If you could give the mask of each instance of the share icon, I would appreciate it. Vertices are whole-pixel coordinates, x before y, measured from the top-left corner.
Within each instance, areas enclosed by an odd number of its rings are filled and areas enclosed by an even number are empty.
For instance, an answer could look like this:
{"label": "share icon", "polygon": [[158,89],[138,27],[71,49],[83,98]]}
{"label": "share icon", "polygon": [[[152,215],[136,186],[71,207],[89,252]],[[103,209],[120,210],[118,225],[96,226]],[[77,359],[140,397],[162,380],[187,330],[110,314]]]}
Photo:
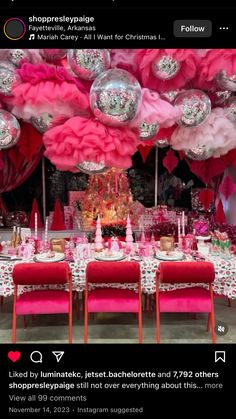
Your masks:
{"label": "share icon", "polygon": [[52,351],[53,355],[56,357],[56,361],[59,363],[61,359],[64,354],[64,351]]}

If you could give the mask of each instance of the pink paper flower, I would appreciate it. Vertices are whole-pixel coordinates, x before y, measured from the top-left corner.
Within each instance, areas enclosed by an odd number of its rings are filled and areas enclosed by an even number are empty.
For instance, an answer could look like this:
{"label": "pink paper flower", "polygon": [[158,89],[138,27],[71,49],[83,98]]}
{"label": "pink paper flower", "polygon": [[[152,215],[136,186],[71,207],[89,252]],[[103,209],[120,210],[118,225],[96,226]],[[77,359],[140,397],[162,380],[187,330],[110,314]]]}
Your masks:
{"label": "pink paper flower", "polygon": [[[136,56],[136,61],[138,66],[139,76],[143,86],[161,92],[183,88],[190,81],[195,77],[197,68],[198,57],[195,50],[191,49],[143,49],[138,52]],[[154,76],[152,69],[152,63],[156,60],[161,58],[163,56],[170,56],[177,61],[180,65],[180,70],[173,79],[167,80],[161,80]]]}
{"label": "pink paper flower", "polygon": [[88,94],[83,88],[83,84],[76,80],[62,67],[56,67],[45,64],[39,64],[33,65],[26,62],[18,72],[21,78],[22,82],[13,89],[13,97],[9,100],[12,113],[23,119],[28,120],[33,116],[36,117],[43,113],[48,113],[54,116],[64,116],[69,117],[75,115],[89,115],[89,105]]}
{"label": "pink paper flower", "polygon": [[124,69],[130,72],[135,75],[137,71],[137,64],[135,58],[137,54],[137,50],[135,49],[110,49],[111,63],[111,68],[116,68],[116,67]]}
{"label": "pink paper flower", "polygon": [[47,131],[44,135],[43,139],[46,149],[45,154],[59,170],[63,170],[78,171],[75,166],[84,161],[92,161],[97,163],[103,161],[107,167],[128,168],[132,165],[131,157],[136,150],[137,142],[136,136],[131,130],[126,127],[118,128],[107,127],[94,118],[89,119],[81,117],[73,117],[68,120],[62,125],[58,126]]}
{"label": "pink paper flower", "polygon": [[236,73],[236,49],[212,49],[214,50],[209,50],[199,63],[197,75],[195,83],[195,86],[201,89],[214,89],[216,86],[215,78],[217,74],[223,70],[227,71],[227,74],[231,76]]}
{"label": "pink paper flower", "polygon": [[201,126],[190,128],[178,127],[171,136],[171,144],[174,150],[189,150],[199,145],[200,146],[205,145],[207,149],[214,149],[213,157],[219,157],[228,153],[227,152],[236,147],[235,125],[226,117],[227,111],[221,108],[214,108],[212,111],[206,122]]}
{"label": "pink paper flower", "polygon": [[171,104],[166,101],[161,99],[158,93],[150,90],[146,88],[142,88],[142,95],[141,104],[137,115],[133,121],[130,124],[131,127],[139,127],[140,123],[144,121],[149,124],[152,124],[158,122],[161,126],[166,128],[171,126],[175,124],[176,120],[180,117],[180,110],[176,107],[172,106]]}
{"label": "pink paper flower", "polygon": [[[26,51],[27,55],[28,58],[23,58],[22,60],[22,64],[29,61],[30,63],[35,64],[41,63],[43,62],[43,58],[41,54],[39,49],[25,49],[22,51]],[[8,49],[1,49],[0,52],[0,62],[5,61],[6,63],[10,63],[9,56],[9,51],[12,51]],[[12,63],[12,67],[14,68],[14,66]]]}

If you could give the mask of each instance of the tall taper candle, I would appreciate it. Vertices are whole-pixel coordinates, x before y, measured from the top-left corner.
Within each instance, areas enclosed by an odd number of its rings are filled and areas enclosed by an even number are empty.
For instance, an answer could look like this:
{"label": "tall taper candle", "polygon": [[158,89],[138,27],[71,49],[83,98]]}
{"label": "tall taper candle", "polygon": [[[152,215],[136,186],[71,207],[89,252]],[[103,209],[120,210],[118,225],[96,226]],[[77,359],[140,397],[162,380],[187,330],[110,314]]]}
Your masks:
{"label": "tall taper candle", "polygon": [[181,225],[180,218],[178,218],[178,243],[180,246],[180,242],[181,230]]}
{"label": "tall taper candle", "polygon": [[46,245],[48,241],[48,217],[46,217],[45,226],[45,232],[44,241]]}
{"label": "tall taper candle", "polygon": [[38,223],[37,214],[35,211],[35,239],[39,238],[38,237]]}
{"label": "tall taper candle", "polygon": [[182,235],[185,236],[185,214],[183,210],[182,215]]}

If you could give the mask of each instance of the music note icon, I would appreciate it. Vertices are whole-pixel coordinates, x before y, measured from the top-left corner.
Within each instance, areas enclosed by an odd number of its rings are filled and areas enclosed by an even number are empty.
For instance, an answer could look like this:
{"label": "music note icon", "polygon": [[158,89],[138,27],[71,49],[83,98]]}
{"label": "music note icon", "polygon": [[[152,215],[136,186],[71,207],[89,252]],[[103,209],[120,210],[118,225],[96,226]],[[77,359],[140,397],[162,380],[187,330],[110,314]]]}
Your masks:
{"label": "music note icon", "polygon": [[29,39],[30,40],[34,40],[35,38],[35,34],[30,34]]}

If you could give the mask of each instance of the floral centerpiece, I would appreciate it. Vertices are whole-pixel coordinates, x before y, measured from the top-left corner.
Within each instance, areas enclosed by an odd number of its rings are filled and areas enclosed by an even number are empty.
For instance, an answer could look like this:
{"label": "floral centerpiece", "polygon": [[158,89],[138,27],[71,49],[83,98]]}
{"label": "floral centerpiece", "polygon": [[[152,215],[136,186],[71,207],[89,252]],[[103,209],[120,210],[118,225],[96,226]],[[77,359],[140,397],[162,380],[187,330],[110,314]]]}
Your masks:
{"label": "floral centerpiece", "polygon": [[193,223],[193,230],[195,235],[200,237],[204,237],[209,236],[209,224],[207,220],[199,219],[200,220],[195,220]]}
{"label": "floral centerpiece", "polygon": [[228,234],[225,232],[220,232],[219,230],[215,230],[215,231],[211,233],[212,241],[212,249],[214,253],[228,254],[231,244]]}
{"label": "floral centerpiece", "polygon": [[210,230],[213,231],[217,230],[221,232],[226,232],[231,242],[231,243],[236,244],[236,225],[228,224],[223,224],[212,221],[210,224]]}
{"label": "floral centerpiece", "polygon": [[153,225],[144,233],[147,233],[147,235],[154,236],[155,240],[160,240],[160,237],[165,236],[172,236],[176,238],[177,238],[177,225],[173,223],[167,222],[164,222]]}

